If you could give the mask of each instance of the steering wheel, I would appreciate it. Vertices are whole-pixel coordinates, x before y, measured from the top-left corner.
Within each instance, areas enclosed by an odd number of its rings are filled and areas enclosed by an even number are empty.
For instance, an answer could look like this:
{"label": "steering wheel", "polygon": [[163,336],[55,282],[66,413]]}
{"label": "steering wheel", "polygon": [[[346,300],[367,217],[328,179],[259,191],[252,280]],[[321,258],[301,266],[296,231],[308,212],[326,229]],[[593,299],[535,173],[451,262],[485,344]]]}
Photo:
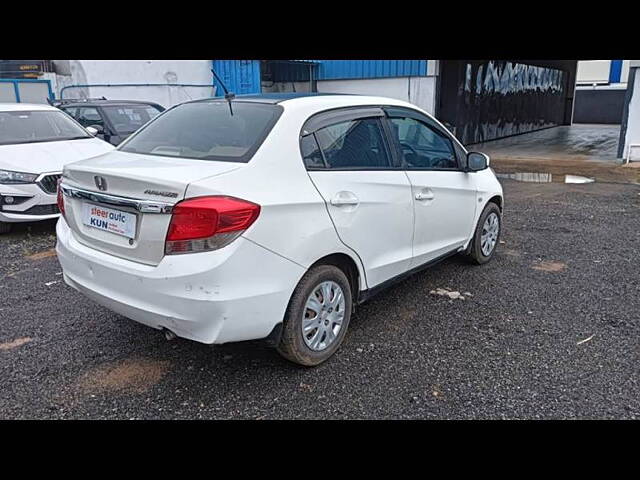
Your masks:
{"label": "steering wheel", "polygon": [[437,158],[433,165],[431,166],[438,168],[451,168],[451,159],[444,157],[440,157],[442,158]]}

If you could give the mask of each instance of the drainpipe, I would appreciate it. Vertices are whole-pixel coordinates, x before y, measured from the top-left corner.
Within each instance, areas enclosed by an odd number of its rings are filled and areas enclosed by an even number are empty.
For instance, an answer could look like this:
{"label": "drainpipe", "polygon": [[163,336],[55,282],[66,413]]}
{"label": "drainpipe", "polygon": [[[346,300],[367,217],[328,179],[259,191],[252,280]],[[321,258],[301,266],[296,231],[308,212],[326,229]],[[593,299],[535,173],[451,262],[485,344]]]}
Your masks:
{"label": "drainpipe", "polygon": [[201,87],[214,88],[214,84],[199,84],[157,83],[127,83],[123,84],[79,84],[66,86],[61,89],[60,94],[60,99],[62,100],[64,96],[64,91],[71,88],[78,88],[101,87],[173,87],[177,86],[180,87]]}

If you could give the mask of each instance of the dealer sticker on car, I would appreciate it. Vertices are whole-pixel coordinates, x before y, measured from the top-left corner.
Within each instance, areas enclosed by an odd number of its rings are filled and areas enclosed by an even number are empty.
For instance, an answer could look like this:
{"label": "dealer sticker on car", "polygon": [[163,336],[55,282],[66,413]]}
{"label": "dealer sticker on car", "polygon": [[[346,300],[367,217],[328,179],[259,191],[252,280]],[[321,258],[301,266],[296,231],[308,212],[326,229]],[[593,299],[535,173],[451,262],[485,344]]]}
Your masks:
{"label": "dealer sticker on car", "polygon": [[118,210],[97,206],[84,202],[82,219],[84,224],[88,226],[112,233],[134,239],[136,231],[136,215]]}

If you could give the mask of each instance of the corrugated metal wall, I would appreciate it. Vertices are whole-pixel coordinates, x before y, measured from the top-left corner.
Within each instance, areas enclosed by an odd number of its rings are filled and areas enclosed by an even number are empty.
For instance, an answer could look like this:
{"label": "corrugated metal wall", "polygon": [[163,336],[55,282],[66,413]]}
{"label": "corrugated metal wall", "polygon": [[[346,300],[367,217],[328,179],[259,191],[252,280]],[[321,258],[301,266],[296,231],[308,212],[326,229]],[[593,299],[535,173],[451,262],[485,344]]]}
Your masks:
{"label": "corrugated metal wall", "polygon": [[[359,79],[374,78],[418,76],[427,76],[427,60],[304,60],[308,62],[313,62],[318,64],[314,73],[315,80]],[[221,78],[229,90],[237,94],[260,93],[260,60],[213,60],[213,65],[216,72]],[[218,94],[223,93],[218,88]],[[291,78],[285,81],[293,81]]]}
{"label": "corrugated metal wall", "polygon": [[544,61],[466,60],[440,62],[440,82],[438,118],[450,125],[453,132],[463,144],[472,144],[569,123],[572,109],[571,105],[575,80],[576,61]]}
{"label": "corrugated metal wall", "polygon": [[319,63],[317,80],[368,78],[397,77],[412,76],[425,76],[427,71],[427,60],[313,60]]}
{"label": "corrugated metal wall", "polygon": [[[261,92],[260,70],[260,60],[213,60],[213,67],[218,75],[224,83],[228,90],[237,94],[249,94]],[[216,87],[216,95],[220,96],[224,94],[223,89],[219,86],[217,81],[213,80]]]}

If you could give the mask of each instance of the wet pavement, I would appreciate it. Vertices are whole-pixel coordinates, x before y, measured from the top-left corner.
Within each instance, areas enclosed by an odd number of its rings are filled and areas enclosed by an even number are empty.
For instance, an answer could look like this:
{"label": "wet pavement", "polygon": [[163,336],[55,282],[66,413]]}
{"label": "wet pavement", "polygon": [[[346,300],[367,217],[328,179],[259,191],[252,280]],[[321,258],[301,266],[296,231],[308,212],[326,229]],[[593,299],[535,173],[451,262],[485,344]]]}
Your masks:
{"label": "wet pavement", "polygon": [[471,151],[480,151],[488,154],[491,159],[491,167],[497,173],[522,182],[580,182],[579,177],[585,177],[596,182],[640,184],[640,170],[635,163],[624,165],[616,158],[619,126],[601,125],[574,125],[565,127],[557,127],[489,142],[466,146]]}
{"label": "wet pavement", "polygon": [[596,179],[577,175],[554,175],[550,173],[530,172],[519,172],[515,173],[496,173],[496,176],[500,179],[508,179],[520,182],[535,183],[549,183],[553,182],[560,183],[569,183],[576,184],[593,183]]}
{"label": "wet pavement", "polygon": [[620,125],[597,125],[576,124],[569,126],[561,126],[483,143],[467,146],[472,150],[482,151],[493,157],[504,157],[528,159],[534,158],[559,160],[566,159],[620,163],[617,157],[617,151],[620,132]]}
{"label": "wet pavement", "polygon": [[484,266],[473,266],[455,256],[379,294],[356,310],[344,342],[334,358],[317,368],[307,369],[288,363],[259,341],[211,347],[181,339],[167,342],[161,333],[121,317],[90,301],[62,283],[59,263],[51,251],[55,242],[53,223],[23,227],[0,239],[0,419],[29,418],[78,419],[197,419],[388,418],[399,419],[522,418],[640,418],[640,306],[637,252],[640,248],[640,187],[634,185],[531,183],[502,179],[505,189],[504,233],[494,259]]}

